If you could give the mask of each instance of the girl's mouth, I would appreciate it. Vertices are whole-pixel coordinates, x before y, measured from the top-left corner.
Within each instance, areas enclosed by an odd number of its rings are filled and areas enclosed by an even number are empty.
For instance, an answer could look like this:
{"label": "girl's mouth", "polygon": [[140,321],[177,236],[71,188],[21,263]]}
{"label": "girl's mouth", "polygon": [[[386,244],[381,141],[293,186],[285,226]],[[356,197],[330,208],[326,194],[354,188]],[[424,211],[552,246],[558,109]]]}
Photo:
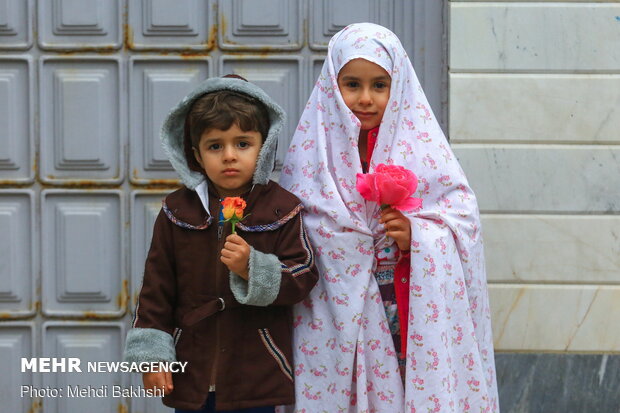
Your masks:
{"label": "girl's mouth", "polygon": [[376,114],[373,112],[354,112],[357,117],[360,118],[368,118],[373,116]]}

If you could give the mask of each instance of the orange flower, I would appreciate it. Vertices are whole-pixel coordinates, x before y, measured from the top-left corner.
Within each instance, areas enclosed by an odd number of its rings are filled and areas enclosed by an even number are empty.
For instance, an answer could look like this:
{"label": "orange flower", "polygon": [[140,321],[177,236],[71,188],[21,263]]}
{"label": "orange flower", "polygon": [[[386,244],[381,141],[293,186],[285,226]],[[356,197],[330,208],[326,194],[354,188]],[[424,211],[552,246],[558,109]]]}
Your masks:
{"label": "orange flower", "polygon": [[246,202],[242,198],[238,197],[227,197],[222,201],[223,209],[223,215],[226,220],[236,217],[240,221],[243,217],[243,213],[246,206]]}
{"label": "orange flower", "polygon": [[246,202],[240,197],[226,197],[222,202],[223,209],[222,213],[224,218],[224,222],[231,222],[232,226],[232,234],[236,233],[235,230],[235,224],[244,218],[243,213],[246,206]]}

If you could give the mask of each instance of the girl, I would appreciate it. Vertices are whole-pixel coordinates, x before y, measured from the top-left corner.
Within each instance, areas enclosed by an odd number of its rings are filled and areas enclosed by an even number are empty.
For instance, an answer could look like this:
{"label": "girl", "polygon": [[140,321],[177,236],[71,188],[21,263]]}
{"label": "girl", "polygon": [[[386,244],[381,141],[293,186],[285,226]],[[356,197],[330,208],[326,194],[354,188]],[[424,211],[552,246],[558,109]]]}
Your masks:
{"label": "girl", "polygon": [[[321,279],[306,301],[296,307],[294,327],[296,390],[296,412],[482,412],[498,412],[498,405],[489,310],[479,217],[475,197],[428,104],[408,57],[395,34],[379,25],[366,23],[349,25],[330,40],[327,58],[294,136],[279,180],[283,186],[300,197],[306,209],[306,227],[315,248]],[[422,198],[422,208],[404,213],[391,209],[381,212],[377,203],[365,201],[356,189],[356,173],[372,172],[382,163],[402,166],[416,173],[419,183],[416,197]],[[394,292],[404,291],[397,307]]]}

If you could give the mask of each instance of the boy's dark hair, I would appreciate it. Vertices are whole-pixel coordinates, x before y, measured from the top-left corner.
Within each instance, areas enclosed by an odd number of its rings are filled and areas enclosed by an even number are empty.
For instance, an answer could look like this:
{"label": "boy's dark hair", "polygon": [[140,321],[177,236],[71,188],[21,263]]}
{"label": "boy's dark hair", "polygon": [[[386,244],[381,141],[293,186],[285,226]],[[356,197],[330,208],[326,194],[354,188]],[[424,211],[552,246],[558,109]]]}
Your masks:
{"label": "boy's dark hair", "polygon": [[204,131],[211,129],[227,130],[235,123],[242,131],[257,131],[261,134],[263,143],[266,138],[270,127],[269,114],[264,104],[254,97],[238,92],[230,90],[222,90],[204,94],[194,102],[187,116],[187,122],[192,147],[198,148],[200,138]]}

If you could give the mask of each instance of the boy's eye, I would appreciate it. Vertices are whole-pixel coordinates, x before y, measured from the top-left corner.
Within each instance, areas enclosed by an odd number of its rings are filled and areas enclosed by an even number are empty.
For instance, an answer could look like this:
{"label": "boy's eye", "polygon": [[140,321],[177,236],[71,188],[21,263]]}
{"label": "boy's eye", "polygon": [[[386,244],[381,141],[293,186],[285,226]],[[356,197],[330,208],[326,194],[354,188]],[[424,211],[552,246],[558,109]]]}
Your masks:
{"label": "boy's eye", "polygon": [[221,145],[219,144],[213,144],[208,147],[209,150],[219,150],[221,147]]}
{"label": "boy's eye", "polygon": [[240,141],[238,144],[239,147],[242,148],[246,148],[250,146],[250,144],[249,143],[244,141]]}

